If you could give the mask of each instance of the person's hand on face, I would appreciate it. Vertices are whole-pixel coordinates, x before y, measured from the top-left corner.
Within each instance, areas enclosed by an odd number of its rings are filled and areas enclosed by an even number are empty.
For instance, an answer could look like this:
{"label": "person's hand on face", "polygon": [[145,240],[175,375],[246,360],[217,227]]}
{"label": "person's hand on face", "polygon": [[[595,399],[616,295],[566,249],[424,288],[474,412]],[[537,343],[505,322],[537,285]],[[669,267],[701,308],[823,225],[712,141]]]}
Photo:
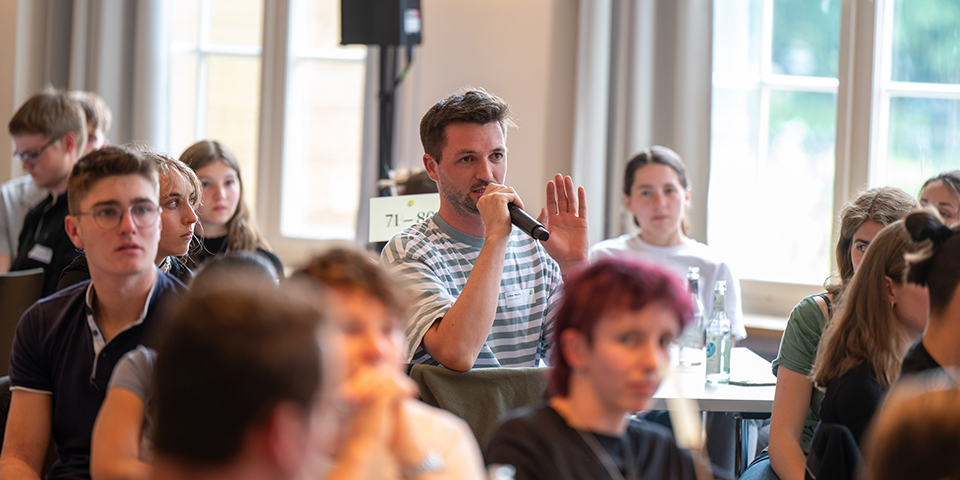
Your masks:
{"label": "person's hand on face", "polygon": [[482,195],[477,202],[477,207],[483,220],[486,238],[508,238],[512,228],[509,211],[507,205],[512,202],[522,209],[523,204],[514,188],[490,182],[486,187]]}
{"label": "person's hand on face", "polygon": [[359,442],[369,448],[380,446],[390,446],[395,442],[397,422],[401,401],[416,397],[417,391],[415,383],[402,373],[390,368],[380,367],[363,367],[348,379],[340,388],[340,399],[344,401],[350,412],[348,435],[352,441]]}

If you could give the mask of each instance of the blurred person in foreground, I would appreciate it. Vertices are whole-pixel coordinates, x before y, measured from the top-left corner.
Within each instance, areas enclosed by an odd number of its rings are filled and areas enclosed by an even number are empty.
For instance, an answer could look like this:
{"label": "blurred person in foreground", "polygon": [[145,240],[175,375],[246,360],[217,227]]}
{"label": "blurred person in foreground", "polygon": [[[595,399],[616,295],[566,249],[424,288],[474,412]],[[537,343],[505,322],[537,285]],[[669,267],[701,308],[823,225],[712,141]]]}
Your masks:
{"label": "blurred person in foreground", "polygon": [[404,338],[401,328],[401,314],[406,306],[406,294],[372,257],[358,250],[335,248],[312,259],[295,277],[312,279],[327,287],[333,320],[342,333],[348,378],[341,389],[347,408],[344,412],[339,446],[329,466],[327,480],[404,478],[466,480],[484,478],[481,456],[473,435],[464,421],[445,411],[431,407],[415,399],[416,387],[403,372],[402,350]]}

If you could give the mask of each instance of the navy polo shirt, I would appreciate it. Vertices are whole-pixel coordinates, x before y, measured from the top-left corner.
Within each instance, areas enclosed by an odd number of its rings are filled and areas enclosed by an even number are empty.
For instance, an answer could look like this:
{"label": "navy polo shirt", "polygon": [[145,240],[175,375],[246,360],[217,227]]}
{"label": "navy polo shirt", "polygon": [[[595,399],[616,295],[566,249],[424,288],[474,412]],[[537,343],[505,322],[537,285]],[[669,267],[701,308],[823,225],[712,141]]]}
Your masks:
{"label": "navy polo shirt", "polygon": [[93,317],[92,305],[95,291],[89,279],[38,301],[25,312],[17,327],[10,359],[11,390],[20,390],[52,394],[52,433],[59,459],[46,479],[89,479],[89,460],[92,429],[115,365],[129,351],[150,338],[158,326],[161,309],[187,288],[173,277],[158,270],[157,279],[149,295],[141,317],[106,343]]}

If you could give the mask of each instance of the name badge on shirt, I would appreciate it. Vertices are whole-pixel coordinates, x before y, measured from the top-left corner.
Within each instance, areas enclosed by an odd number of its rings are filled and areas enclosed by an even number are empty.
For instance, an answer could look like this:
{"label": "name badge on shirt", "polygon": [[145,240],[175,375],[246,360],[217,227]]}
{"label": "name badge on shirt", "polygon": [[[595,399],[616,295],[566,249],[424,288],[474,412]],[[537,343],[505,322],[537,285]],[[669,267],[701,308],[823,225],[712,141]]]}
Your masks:
{"label": "name badge on shirt", "polygon": [[507,308],[512,308],[524,306],[529,306],[534,293],[534,289],[526,289],[504,293]]}
{"label": "name badge on shirt", "polygon": [[44,245],[36,244],[31,249],[28,253],[28,258],[40,262],[44,264],[48,264],[52,261],[53,253],[52,249]]}

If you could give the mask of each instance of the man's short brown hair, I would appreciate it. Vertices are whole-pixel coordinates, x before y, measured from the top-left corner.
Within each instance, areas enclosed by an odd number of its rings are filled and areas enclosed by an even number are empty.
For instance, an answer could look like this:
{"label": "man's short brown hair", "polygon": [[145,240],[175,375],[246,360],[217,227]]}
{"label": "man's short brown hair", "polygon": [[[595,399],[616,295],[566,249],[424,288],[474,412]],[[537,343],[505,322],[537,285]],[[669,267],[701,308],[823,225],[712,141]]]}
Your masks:
{"label": "man's short brown hair", "polygon": [[80,211],[82,201],[98,181],[108,177],[124,175],[138,175],[146,179],[153,187],[155,191],[159,191],[157,166],[154,162],[135,150],[122,146],[109,145],[94,151],[81,158],[73,167],[68,183],[68,202],[70,214],[77,215]]}
{"label": "man's short brown hair", "polygon": [[86,124],[93,126],[95,130],[99,131],[105,135],[110,129],[112,122],[112,112],[104,100],[97,93],[78,90],[72,90],[67,95],[71,98],[79,102],[84,111],[86,118]]}
{"label": "man's short brown hair", "polygon": [[80,103],[70,97],[64,92],[48,88],[29,98],[17,111],[11,119],[8,125],[9,133],[13,136],[37,134],[44,136],[48,140],[59,139],[68,133],[73,132],[76,138],[76,152],[78,156],[83,152],[86,142],[86,116]]}
{"label": "man's short brown hair", "polygon": [[445,129],[448,124],[461,122],[483,125],[492,122],[497,121],[505,137],[509,126],[515,126],[507,103],[497,96],[488,93],[482,89],[475,89],[452,95],[438,102],[429,109],[422,118],[420,125],[420,137],[425,152],[439,162],[447,140]]}
{"label": "man's short brown hair", "polygon": [[260,281],[252,281],[242,276],[219,286],[191,291],[164,325],[157,351],[158,355],[154,372],[155,404],[155,450],[193,468],[212,468],[228,464],[241,450],[247,433],[263,424],[273,409],[280,404],[290,404],[304,412],[304,423],[323,390],[322,328],[325,315],[314,298],[319,294],[303,285],[288,284],[282,291]]}

